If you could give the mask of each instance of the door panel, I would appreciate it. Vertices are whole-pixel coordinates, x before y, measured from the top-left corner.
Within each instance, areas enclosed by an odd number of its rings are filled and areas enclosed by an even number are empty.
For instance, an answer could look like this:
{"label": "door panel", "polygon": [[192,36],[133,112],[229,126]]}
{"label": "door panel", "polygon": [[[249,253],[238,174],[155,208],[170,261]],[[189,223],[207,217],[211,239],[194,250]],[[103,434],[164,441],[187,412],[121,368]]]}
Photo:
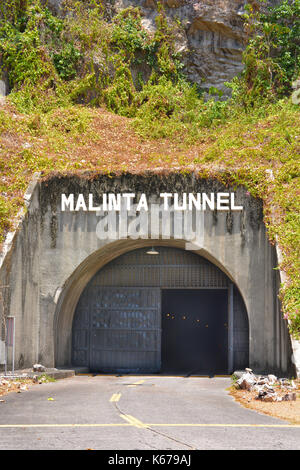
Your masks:
{"label": "door panel", "polygon": [[161,355],[160,342],[161,331],[160,308],[160,290],[148,288],[95,288],[91,294],[94,298],[93,307],[90,312],[90,369],[95,371],[110,372],[156,372],[160,370]]}
{"label": "door panel", "polygon": [[228,364],[228,295],[227,290],[206,289],[198,290],[164,290],[162,296],[162,371],[172,373],[227,374]]}

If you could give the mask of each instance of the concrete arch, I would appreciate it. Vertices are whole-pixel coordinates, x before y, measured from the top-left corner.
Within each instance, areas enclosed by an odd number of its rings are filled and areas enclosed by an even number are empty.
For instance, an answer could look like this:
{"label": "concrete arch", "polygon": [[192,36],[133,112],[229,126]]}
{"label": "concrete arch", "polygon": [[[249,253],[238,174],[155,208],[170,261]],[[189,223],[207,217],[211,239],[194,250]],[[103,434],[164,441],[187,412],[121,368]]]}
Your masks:
{"label": "concrete arch", "polygon": [[[75,310],[78,302],[83,291],[88,283],[99,270],[113,260],[127,252],[140,248],[152,246],[161,246],[185,249],[186,241],[171,239],[167,240],[131,239],[122,239],[110,243],[101,248],[86,258],[74,271],[68,279],[59,293],[54,318],[54,347],[55,367],[69,366],[71,364],[72,344],[72,327]],[[225,273],[239,291],[246,308],[249,326],[249,332],[251,324],[247,307],[246,296],[242,291],[237,280],[233,278],[232,273],[224,266],[210,253],[207,250],[202,249],[192,252],[205,258]]]}
{"label": "concrete arch", "polygon": [[[150,203],[161,204],[159,193],[215,193],[219,191],[235,192],[238,204],[243,206],[243,211],[204,211],[202,249],[194,252],[205,258],[221,269],[235,285],[241,295],[247,311],[249,323],[249,365],[257,373],[272,373],[288,376],[295,375],[290,338],[286,320],[282,319],[280,302],[277,296],[280,285],[279,274],[275,269],[278,265],[275,248],[269,242],[263,219],[262,202],[250,196],[243,187],[227,188],[216,179],[200,178],[198,174],[183,174],[176,172],[165,174],[149,172],[144,174],[108,175],[99,174],[84,176],[54,176],[38,184],[32,196],[28,211],[15,237],[9,253],[1,266],[0,275],[4,285],[11,285],[5,300],[6,311],[16,317],[16,341],[15,356],[18,367],[31,367],[36,361],[49,367],[70,365],[73,315],[81,293],[94,274],[106,264],[128,251],[153,245],[186,249],[184,237],[180,240],[171,239],[163,240],[162,223],[155,230],[157,239],[135,240],[125,238],[114,241],[106,236],[97,237],[98,215],[93,211],[61,211],[60,199],[62,194],[96,194],[100,197],[105,193],[145,193]],[[174,228],[170,226],[170,236],[174,235]]]}

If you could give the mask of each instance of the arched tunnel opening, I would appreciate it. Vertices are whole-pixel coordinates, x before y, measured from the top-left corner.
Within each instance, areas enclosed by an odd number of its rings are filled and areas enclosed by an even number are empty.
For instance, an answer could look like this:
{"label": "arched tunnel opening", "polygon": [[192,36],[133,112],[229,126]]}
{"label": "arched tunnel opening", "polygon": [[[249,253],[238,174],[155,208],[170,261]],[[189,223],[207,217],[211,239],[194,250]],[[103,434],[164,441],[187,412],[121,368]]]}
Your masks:
{"label": "arched tunnel opening", "polygon": [[238,288],[220,268],[200,255],[180,248],[161,246],[134,249],[122,254],[101,268],[86,285],[76,306],[72,328],[72,366],[88,367],[90,371],[98,373],[142,373],[193,374],[211,375],[232,373],[235,369],[243,369],[249,365],[249,323],[245,305]]}

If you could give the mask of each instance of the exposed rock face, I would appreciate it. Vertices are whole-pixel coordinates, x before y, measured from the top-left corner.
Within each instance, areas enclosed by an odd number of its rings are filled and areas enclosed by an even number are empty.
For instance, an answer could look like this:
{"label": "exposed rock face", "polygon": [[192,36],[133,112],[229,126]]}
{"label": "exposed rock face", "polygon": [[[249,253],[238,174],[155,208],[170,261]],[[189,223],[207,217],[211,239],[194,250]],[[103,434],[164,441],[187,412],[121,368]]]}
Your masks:
{"label": "exposed rock face", "polygon": [[[190,80],[197,83],[202,83],[204,88],[216,87],[225,91],[224,82],[229,80],[239,73],[242,69],[241,63],[243,47],[243,24],[241,16],[244,12],[245,1],[237,0],[207,0],[203,1],[181,0],[164,0],[166,15],[178,24],[175,31],[177,50],[184,54],[185,72]],[[155,18],[157,14],[155,2],[151,0],[145,0],[141,2],[133,0],[116,0],[114,5],[117,11],[128,6],[140,6],[143,14],[143,26],[152,32],[155,28]]]}
{"label": "exposed rock face", "polygon": [[[249,0],[162,0],[168,18],[172,23],[176,36],[176,47],[184,56],[185,72],[191,81],[200,84],[207,90],[212,86],[223,90],[226,94],[230,91],[224,86],[224,82],[230,80],[242,70],[242,55],[245,37],[243,29],[243,21],[242,16],[245,12],[245,5]],[[112,16],[128,6],[140,7],[143,15],[142,21],[144,28],[151,32],[156,31],[155,18],[157,14],[157,2],[153,0],[104,0],[108,15]],[[48,0],[48,4],[55,12],[59,13],[63,0]],[[257,4],[256,0],[250,0],[253,5]],[[269,3],[278,3],[278,0],[273,0]]]}
{"label": "exposed rock face", "polygon": [[[254,7],[259,8],[257,0],[162,0],[168,18],[173,21],[175,28],[177,50],[184,54],[185,72],[191,81],[202,85],[206,91],[211,87],[215,87],[228,94],[230,90],[224,86],[224,82],[230,80],[242,71],[242,54],[244,47],[245,34],[243,28],[243,20],[242,16],[245,12],[245,3],[251,3]],[[157,2],[153,0],[110,0],[107,4],[113,5],[116,12],[129,6],[140,6],[143,16],[143,26],[150,31],[155,31],[155,18],[157,14]],[[279,0],[272,0],[268,3],[276,4]]]}

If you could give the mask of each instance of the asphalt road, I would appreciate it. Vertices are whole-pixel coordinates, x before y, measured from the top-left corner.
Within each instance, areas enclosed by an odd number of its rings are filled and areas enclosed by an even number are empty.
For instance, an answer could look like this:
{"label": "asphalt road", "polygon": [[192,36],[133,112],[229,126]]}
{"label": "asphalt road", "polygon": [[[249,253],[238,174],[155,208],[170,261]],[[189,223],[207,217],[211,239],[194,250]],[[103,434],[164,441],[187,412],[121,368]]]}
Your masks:
{"label": "asphalt road", "polygon": [[6,403],[0,403],[0,449],[83,449],[130,450],[253,449],[300,449],[300,427],[289,425],[288,422],[266,416],[244,408],[235,402],[225,389],[231,384],[229,378],[217,378],[145,376],[120,376],[76,376],[76,377],[38,386],[33,386],[26,392],[10,394],[4,397]]}

